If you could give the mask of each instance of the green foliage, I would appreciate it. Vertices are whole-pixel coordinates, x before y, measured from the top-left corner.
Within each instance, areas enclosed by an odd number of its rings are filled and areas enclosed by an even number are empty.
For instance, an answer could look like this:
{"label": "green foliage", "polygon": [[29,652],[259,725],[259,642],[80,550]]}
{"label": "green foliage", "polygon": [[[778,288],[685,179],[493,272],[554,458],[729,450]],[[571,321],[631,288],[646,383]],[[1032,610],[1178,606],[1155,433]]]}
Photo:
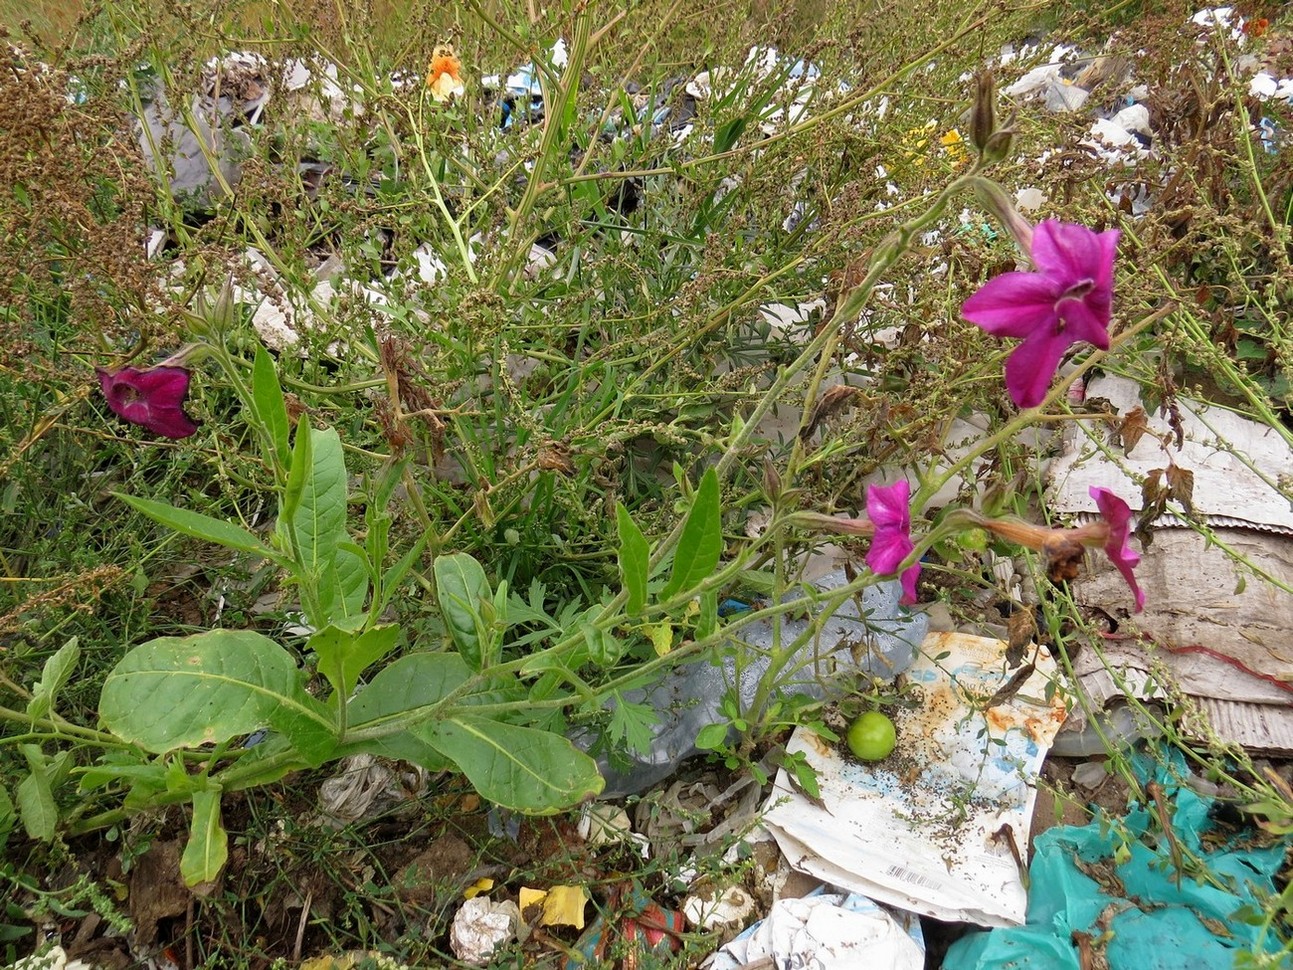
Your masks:
{"label": "green foliage", "polygon": [[[486,798],[522,812],[550,814],[600,792],[595,763],[566,739],[573,725],[597,731],[611,751],[648,749],[655,711],[624,699],[677,663],[725,654],[745,663],[744,624],[828,610],[875,580],[865,572],[828,602],[801,587],[796,564],[818,540],[789,518],[799,509],[856,514],[870,473],[882,465],[921,468],[913,517],[960,471],[992,502],[1025,506],[1035,455],[1000,392],[1000,353],[957,315],[960,299],[1019,254],[1002,234],[961,231],[959,178],[977,164],[939,146],[970,104],[959,74],[1034,27],[1034,11],[935,3],[858,19],[847,5],[793,3],[778,15],[650,3],[534,9],[492,2],[417,11],[341,5],[314,23],[287,4],[258,9],[231,34],[256,40],[263,12],[275,59],[329,53],[351,105],[325,97],[320,79],[254,124],[236,194],[180,198],[119,145],[128,120],[159,94],[187,105],[229,24],[213,3],[145,8],[109,2],[74,39],[100,57],[41,51],[49,69],[9,71],[6,91],[49,121],[38,144],[6,131],[20,166],[1,244],[13,295],[0,317],[14,351],[1,372],[0,645],[6,665],[0,839],[57,840],[184,800],[192,813],[183,874],[192,883],[214,880],[227,858],[221,810],[231,796],[352,754],[376,754],[462,775]],[[1106,168],[1083,151],[1056,153],[1063,165],[1006,159],[993,173],[1008,194],[1037,183],[1065,219],[1122,228],[1115,349],[1098,364],[1137,377],[1157,406],[1200,381],[1287,440],[1289,153],[1262,150],[1223,37],[1206,52],[1174,26],[1148,38],[1138,73],[1234,116],[1216,125],[1169,119],[1134,178],[1174,196],[1141,219],[1122,218]],[[91,365],[147,364],[196,337],[204,347],[188,404],[202,429],[185,443],[155,442],[114,418],[96,393]],[[753,769],[794,725],[821,725],[815,703],[781,691],[800,645],[777,635],[752,703],[730,699],[697,741],[730,766]],[[501,128],[478,75],[538,57],[560,36],[571,44],[567,69],[542,64],[548,116]],[[974,541],[954,541],[934,523],[930,572],[953,603],[971,602],[995,581]],[[438,36],[455,38],[468,92],[448,105],[392,78],[421,71]],[[712,88],[685,129],[670,130],[666,71],[709,69]],[[1016,145],[1068,144],[1072,124],[1020,104]],[[290,310],[298,341],[271,354],[250,318],[271,305]],[[1258,778],[1246,801],[1276,831],[1293,817],[1288,795]],[[720,617],[719,600],[754,581],[771,608]],[[763,309],[826,295],[826,309],[775,325]],[[989,427],[962,458],[950,430],[973,410]],[[788,78],[807,42],[823,80],[813,86]],[[160,219],[168,244],[162,260],[147,261],[138,242]],[[1184,75],[1159,68],[1156,45],[1187,45]],[[607,82],[642,64],[640,98]],[[294,160],[309,157],[328,171],[307,187]],[[808,766],[783,754],[783,767],[811,794]],[[755,40],[795,54],[745,59]],[[265,727],[271,736],[247,749],[240,739]],[[1059,394],[1047,422],[1071,416]]]}

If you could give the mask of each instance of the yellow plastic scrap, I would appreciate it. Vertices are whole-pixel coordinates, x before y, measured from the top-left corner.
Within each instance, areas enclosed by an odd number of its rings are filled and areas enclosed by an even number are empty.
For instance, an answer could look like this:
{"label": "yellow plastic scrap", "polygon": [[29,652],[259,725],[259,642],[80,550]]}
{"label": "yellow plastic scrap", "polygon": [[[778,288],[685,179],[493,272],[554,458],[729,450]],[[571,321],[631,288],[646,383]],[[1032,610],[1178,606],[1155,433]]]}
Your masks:
{"label": "yellow plastic scrap", "polygon": [[533,907],[541,905],[537,926],[571,926],[577,929],[583,929],[585,925],[584,910],[590,898],[586,888],[581,886],[557,885],[546,891],[523,886],[519,893],[519,902],[523,919],[531,919],[534,913]]}
{"label": "yellow plastic scrap", "polygon": [[489,892],[494,887],[494,879],[483,877],[464,890],[463,895],[465,899],[471,899],[480,894]]}

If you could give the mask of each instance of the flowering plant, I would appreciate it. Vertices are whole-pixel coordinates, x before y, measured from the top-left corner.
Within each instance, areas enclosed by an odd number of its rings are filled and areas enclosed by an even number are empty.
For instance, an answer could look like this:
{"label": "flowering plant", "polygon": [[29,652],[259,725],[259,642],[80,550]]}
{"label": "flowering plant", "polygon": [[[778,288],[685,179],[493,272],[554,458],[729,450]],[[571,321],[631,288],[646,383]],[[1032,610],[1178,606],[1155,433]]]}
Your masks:
{"label": "flowering plant", "polygon": [[461,77],[461,63],[450,45],[442,44],[435,47],[427,72],[426,85],[433,99],[439,102],[448,101],[465,93],[465,85]]}
{"label": "flowering plant", "polygon": [[187,395],[191,378],[190,370],[180,366],[163,364],[149,368],[124,367],[114,371],[96,368],[103,394],[111,410],[125,420],[167,438],[181,439],[195,434],[199,426],[182,410]]}
{"label": "flowering plant", "polygon": [[1022,409],[1040,404],[1065,352],[1072,344],[1084,340],[1103,350],[1109,347],[1108,329],[1112,302],[1113,264],[1119,233],[1116,229],[1097,234],[1085,226],[1048,220],[1033,229],[1029,254],[1036,271],[1006,273],[992,279],[962,305],[963,316],[994,336],[1023,338],[1006,363],[1005,381],[1010,397]]}

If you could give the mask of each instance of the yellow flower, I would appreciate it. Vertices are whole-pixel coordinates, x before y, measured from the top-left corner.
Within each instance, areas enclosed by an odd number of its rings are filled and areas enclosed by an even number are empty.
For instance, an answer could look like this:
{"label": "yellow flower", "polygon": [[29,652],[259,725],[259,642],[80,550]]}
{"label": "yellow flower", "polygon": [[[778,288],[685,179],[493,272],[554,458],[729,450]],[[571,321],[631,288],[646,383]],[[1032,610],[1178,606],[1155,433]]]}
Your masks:
{"label": "yellow flower", "polygon": [[432,97],[437,101],[447,101],[464,93],[465,85],[461,78],[461,63],[455,54],[451,45],[442,44],[435,47],[428,69],[426,83]]}
{"label": "yellow flower", "polygon": [[954,127],[941,136],[940,143],[951,161],[958,165],[969,160],[970,154],[959,131]]}

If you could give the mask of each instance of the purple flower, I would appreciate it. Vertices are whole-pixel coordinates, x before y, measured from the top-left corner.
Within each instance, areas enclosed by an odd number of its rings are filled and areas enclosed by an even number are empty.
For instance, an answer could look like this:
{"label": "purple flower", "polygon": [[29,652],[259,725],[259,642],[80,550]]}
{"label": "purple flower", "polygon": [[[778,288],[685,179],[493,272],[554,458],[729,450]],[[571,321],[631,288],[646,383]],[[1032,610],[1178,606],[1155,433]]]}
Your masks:
{"label": "purple flower", "polygon": [[191,376],[190,371],[183,367],[162,365],[150,368],[126,367],[114,372],[96,368],[104,395],[111,410],[128,422],[139,425],[161,436],[177,439],[193,435],[197,430],[197,425],[183,410]]}
{"label": "purple flower", "polygon": [[1103,350],[1109,347],[1108,329],[1112,299],[1113,263],[1120,231],[1112,230],[1097,234],[1084,226],[1048,220],[1034,228],[1030,254],[1036,272],[1008,272],[991,279],[962,305],[962,316],[994,336],[1024,338],[1007,360],[1005,371],[1006,388],[1017,406],[1024,409],[1040,404],[1066,350],[1075,342],[1086,341]]}
{"label": "purple flower", "polygon": [[1127,503],[1106,488],[1091,486],[1089,490],[1108,529],[1103,547],[1110,560],[1123,576],[1134,594],[1136,612],[1141,612],[1144,606],[1145,596],[1136,581],[1133,570],[1142,557],[1129,547],[1130,525],[1133,513]]}
{"label": "purple flower", "polygon": [[[893,575],[915,548],[910,537],[909,483],[903,479],[890,486],[869,486],[866,501],[868,515],[874,526],[874,536],[865,558],[867,565],[877,575]],[[917,563],[902,571],[901,580],[904,592],[900,602],[908,606],[916,602],[916,584],[921,566]]]}

